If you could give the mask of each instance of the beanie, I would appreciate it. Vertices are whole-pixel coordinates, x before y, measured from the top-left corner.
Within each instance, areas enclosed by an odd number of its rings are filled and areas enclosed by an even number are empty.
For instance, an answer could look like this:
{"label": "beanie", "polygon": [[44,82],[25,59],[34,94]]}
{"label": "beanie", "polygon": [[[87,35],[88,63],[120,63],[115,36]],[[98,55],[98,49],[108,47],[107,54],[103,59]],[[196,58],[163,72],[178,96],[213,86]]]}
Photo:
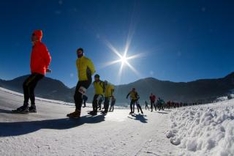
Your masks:
{"label": "beanie", "polygon": [[96,78],[100,78],[100,75],[96,74],[95,75],[94,77]]}

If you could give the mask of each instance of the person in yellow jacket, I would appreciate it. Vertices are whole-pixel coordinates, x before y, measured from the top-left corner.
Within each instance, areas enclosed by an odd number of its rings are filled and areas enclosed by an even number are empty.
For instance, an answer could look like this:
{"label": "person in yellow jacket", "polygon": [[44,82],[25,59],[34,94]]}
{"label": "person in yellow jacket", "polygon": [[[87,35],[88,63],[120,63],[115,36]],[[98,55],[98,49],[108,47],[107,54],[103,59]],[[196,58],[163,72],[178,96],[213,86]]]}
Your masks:
{"label": "person in yellow jacket", "polygon": [[84,56],[84,50],[81,48],[80,47],[77,51],[78,60],[77,58],[76,63],[78,74],[78,78],[79,80],[76,86],[74,97],[75,105],[75,111],[69,114],[67,114],[68,117],[75,118],[79,118],[81,113],[82,101],[82,95],[85,94],[86,89],[88,89],[88,88],[92,82],[92,76],[95,72],[95,68],[94,65],[90,59]]}
{"label": "person in yellow jacket", "polygon": [[133,89],[127,94],[126,98],[128,99],[129,95],[131,100],[130,104],[130,108],[131,110],[129,114],[133,114],[135,109],[135,105],[139,98],[139,96],[135,88],[131,88]]}
{"label": "person in yellow jacket", "polygon": [[[97,114],[98,104],[101,104],[103,97],[105,88],[104,83],[104,82],[100,80],[100,75],[97,74],[94,76],[95,80],[93,83],[93,84],[95,91],[95,92],[92,103],[93,111],[89,112],[90,115],[95,115]],[[101,107],[100,105],[99,107]]]}
{"label": "person in yellow jacket", "polygon": [[104,81],[105,88],[105,92],[104,96],[105,94],[104,107],[104,111],[101,113],[106,114],[107,114],[109,107],[110,100],[113,96],[114,88],[114,86],[106,81]]}

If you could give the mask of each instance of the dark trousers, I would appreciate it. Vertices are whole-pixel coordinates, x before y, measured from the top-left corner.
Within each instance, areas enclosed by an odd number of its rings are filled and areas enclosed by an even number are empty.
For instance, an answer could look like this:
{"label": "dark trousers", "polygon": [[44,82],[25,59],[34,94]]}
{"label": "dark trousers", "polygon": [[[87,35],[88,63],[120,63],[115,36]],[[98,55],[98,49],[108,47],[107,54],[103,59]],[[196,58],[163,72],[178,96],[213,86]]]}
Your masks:
{"label": "dark trousers", "polygon": [[82,95],[79,91],[79,89],[81,86],[87,89],[88,89],[88,88],[90,85],[92,81],[91,77],[90,79],[89,79],[86,81],[78,81],[75,92],[74,97],[75,104],[76,108],[76,110],[79,110],[80,111],[82,106],[82,102],[83,100]]}
{"label": "dark trousers", "polygon": [[103,100],[103,96],[101,95],[102,96],[99,100],[98,98],[97,105],[97,106],[99,109],[99,110],[103,109],[101,107]]}
{"label": "dark trousers", "polygon": [[137,107],[138,113],[140,110],[143,115],[143,113],[142,109],[139,103],[137,103]]}
{"label": "dark trousers", "polygon": [[156,109],[155,102],[153,101],[151,101],[151,110],[152,112],[155,106],[155,111]]}
{"label": "dark trousers", "polygon": [[97,98],[101,96],[102,95],[96,94],[95,94],[93,98],[92,104],[93,110],[93,111],[97,112],[98,106],[99,103],[100,105],[100,99]]}
{"label": "dark trousers", "polygon": [[113,111],[112,112],[114,111],[115,100],[111,102],[111,105],[109,111]]}
{"label": "dark trousers", "polygon": [[109,108],[110,98],[111,97],[105,97],[104,104],[104,109],[106,110],[103,110],[107,113]]}
{"label": "dark trousers", "polygon": [[84,106],[82,107],[86,107],[86,101],[88,100],[83,100],[83,101]]}
{"label": "dark trousers", "polygon": [[137,100],[133,100],[133,98],[130,103],[130,108],[132,113],[134,113],[135,108],[135,104]]}
{"label": "dark trousers", "polygon": [[32,74],[25,80],[23,84],[24,100],[24,105],[27,106],[28,106],[29,98],[31,102],[31,105],[35,105],[35,96],[34,91],[36,86],[40,79],[41,80],[44,76],[45,75],[34,73]]}

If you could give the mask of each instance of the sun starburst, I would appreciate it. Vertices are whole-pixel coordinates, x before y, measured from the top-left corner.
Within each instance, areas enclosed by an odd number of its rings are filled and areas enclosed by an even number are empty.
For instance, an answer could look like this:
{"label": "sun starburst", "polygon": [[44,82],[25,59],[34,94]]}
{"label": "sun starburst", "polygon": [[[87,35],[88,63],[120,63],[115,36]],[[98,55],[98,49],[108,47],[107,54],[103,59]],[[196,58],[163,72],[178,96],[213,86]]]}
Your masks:
{"label": "sun starburst", "polygon": [[111,43],[106,40],[105,43],[110,50],[118,56],[119,57],[115,60],[105,63],[105,66],[108,66],[113,65],[119,63],[120,63],[120,67],[118,72],[119,82],[121,79],[123,70],[125,66],[129,67],[131,70],[132,71],[139,77],[140,77],[140,75],[138,71],[131,65],[130,61],[139,57],[142,56],[142,52],[141,54],[131,55],[133,56],[128,56],[129,46],[131,42],[130,41],[126,43],[125,49],[122,53],[117,50]]}

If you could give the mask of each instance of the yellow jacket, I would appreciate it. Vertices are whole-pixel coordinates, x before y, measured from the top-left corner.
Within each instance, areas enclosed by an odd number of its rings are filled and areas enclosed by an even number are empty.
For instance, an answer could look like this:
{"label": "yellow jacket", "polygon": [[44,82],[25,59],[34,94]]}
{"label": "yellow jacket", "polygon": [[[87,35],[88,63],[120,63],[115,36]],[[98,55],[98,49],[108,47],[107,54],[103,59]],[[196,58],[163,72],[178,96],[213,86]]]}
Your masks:
{"label": "yellow jacket", "polygon": [[94,81],[93,83],[95,91],[95,94],[102,95],[104,94],[104,82],[102,81]]}
{"label": "yellow jacket", "polygon": [[83,57],[77,59],[76,62],[77,69],[78,71],[78,75],[79,81],[83,81],[88,80],[88,78],[92,76],[95,72],[95,68],[91,60],[88,58],[84,56],[81,56]]}
{"label": "yellow jacket", "polygon": [[137,92],[135,91],[130,91],[127,96],[126,98],[128,98],[129,94],[131,99],[132,100],[138,100],[139,98],[139,96]]}
{"label": "yellow jacket", "polygon": [[109,97],[113,96],[114,88],[114,86],[108,83],[105,87],[105,97]]}

